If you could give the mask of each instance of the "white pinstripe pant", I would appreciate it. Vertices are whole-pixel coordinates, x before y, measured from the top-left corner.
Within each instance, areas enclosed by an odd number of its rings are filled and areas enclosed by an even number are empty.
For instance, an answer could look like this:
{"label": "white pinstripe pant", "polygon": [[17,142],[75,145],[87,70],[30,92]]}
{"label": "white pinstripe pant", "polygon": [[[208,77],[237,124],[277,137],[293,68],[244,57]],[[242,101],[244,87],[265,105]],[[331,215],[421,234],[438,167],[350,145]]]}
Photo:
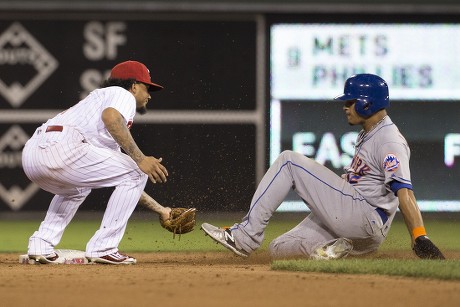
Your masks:
{"label": "white pinstripe pant", "polygon": [[39,255],[52,253],[55,247],[60,241],[65,229],[75,214],[78,208],[93,188],[115,187],[107,205],[100,228],[88,242],[86,248],[86,257],[99,257],[118,251],[118,246],[124,234],[128,220],[134,210],[149,177],[141,171],[130,157],[120,152],[105,148],[96,147],[85,142],[84,138],[77,130],[66,126],[62,132],[44,132],[47,126],[41,126],[25,146],[22,157],[23,169],[29,179],[37,184],[43,189],[56,195],[52,200],[45,218],[38,230],[29,238],[28,255]]}

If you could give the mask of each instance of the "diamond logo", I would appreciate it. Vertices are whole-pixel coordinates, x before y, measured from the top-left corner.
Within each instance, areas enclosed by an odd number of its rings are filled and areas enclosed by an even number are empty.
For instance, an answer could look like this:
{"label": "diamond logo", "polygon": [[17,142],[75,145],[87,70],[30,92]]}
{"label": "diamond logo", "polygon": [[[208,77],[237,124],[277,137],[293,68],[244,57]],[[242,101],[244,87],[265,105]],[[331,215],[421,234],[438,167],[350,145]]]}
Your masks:
{"label": "diamond logo", "polygon": [[13,108],[19,108],[25,100],[55,71],[58,66],[58,62],[21,24],[16,22],[14,23],[0,35],[0,71],[3,71],[0,75],[0,94],[3,95]]}
{"label": "diamond logo", "polygon": [[[29,136],[17,125],[13,125],[0,139],[0,169],[9,169],[22,168],[22,163],[21,159],[22,153],[22,149],[29,138]],[[0,182],[0,198],[14,211],[18,210],[40,189],[37,184],[31,183],[24,189],[16,185],[12,185],[9,189]]]}

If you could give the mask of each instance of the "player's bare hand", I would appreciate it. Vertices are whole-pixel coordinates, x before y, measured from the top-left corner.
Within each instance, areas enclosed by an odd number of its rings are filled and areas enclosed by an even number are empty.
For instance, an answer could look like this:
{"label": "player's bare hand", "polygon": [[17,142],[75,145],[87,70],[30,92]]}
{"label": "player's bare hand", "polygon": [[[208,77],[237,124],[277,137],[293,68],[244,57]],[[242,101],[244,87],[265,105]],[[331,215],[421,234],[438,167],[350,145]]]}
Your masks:
{"label": "player's bare hand", "polygon": [[165,183],[167,180],[168,172],[166,168],[161,164],[162,160],[162,158],[157,159],[154,157],[148,156],[141,160],[138,164],[139,168],[145,173],[149,176],[150,180],[154,183],[160,182]]}
{"label": "player's bare hand", "polygon": [[170,207],[164,207],[162,211],[161,210],[160,215],[161,219],[166,220],[170,218],[170,214],[172,210]]}

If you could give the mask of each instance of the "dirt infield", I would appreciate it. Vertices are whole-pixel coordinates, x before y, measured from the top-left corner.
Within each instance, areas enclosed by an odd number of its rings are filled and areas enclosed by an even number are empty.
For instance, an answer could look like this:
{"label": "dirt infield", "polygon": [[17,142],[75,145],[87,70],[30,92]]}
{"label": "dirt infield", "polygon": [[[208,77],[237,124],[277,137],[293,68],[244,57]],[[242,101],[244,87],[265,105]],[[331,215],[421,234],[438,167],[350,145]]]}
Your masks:
{"label": "dirt infield", "polygon": [[313,273],[283,272],[270,270],[270,258],[264,253],[254,254],[248,259],[242,259],[225,251],[209,253],[132,253],[138,260],[138,264],[129,266],[91,265],[28,265],[18,264],[18,254],[0,254],[0,298],[2,306],[189,306],[354,306],[454,306],[460,302],[460,282],[367,275],[348,275]]}

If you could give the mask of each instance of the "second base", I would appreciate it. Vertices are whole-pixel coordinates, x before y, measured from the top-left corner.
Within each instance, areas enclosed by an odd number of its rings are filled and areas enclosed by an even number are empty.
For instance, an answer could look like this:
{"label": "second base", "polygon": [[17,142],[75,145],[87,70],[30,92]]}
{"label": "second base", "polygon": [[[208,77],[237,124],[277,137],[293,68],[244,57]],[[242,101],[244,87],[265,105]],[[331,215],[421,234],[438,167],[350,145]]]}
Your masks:
{"label": "second base", "polygon": [[[54,251],[59,255],[60,262],[56,263],[57,264],[88,264],[88,261],[85,256],[85,252],[83,251],[67,249],[58,249]],[[39,262],[33,259],[30,259],[28,255],[24,254],[19,256],[19,263],[22,264],[40,264]]]}

